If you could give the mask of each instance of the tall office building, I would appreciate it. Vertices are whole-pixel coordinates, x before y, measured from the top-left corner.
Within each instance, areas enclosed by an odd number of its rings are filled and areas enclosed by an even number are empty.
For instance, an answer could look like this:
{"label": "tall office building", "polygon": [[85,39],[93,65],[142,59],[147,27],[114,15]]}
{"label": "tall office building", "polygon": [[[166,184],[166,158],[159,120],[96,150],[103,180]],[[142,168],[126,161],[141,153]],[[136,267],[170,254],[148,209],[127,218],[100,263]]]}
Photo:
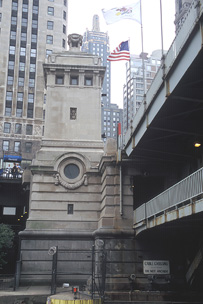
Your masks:
{"label": "tall office building", "polygon": [[12,155],[17,154],[22,157],[22,163],[31,160],[39,148],[43,132],[44,119],[43,114],[43,109],[46,98],[46,93],[44,87],[43,67],[46,57],[54,51],[58,52],[66,50],[67,36],[67,20],[68,0],[0,0],[0,70],[0,158],[2,159],[4,154],[8,154]]}
{"label": "tall office building", "polygon": [[108,138],[116,138],[117,134],[117,123],[122,121],[123,110],[118,107],[115,103],[111,104],[111,63],[107,61],[107,58],[110,53],[109,38],[108,33],[100,32],[99,16],[94,14],[93,18],[93,22],[92,31],[87,30],[84,34],[83,39],[82,51],[87,52],[91,54],[97,55],[101,57],[102,65],[106,67],[106,71],[101,94],[102,118],[101,123],[102,134],[104,135],[104,141]]}
{"label": "tall office building", "polygon": [[[123,129],[124,135],[127,130],[131,125],[131,123],[135,114],[139,108],[143,100],[144,95],[149,88],[156,73],[161,63],[161,51],[157,50],[152,53],[150,57],[147,56],[147,53],[142,53],[139,55],[131,55],[131,60],[126,63],[126,84],[124,85],[123,98]],[[143,69],[144,71],[145,77],[143,77]]]}
{"label": "tall office building", "polygon": [[175,8],[176,12],[175,16],[175,20],[176,34],[184,21],[185,17],[185,16],[190,6],[193,1],[194,0],[175,0]]}

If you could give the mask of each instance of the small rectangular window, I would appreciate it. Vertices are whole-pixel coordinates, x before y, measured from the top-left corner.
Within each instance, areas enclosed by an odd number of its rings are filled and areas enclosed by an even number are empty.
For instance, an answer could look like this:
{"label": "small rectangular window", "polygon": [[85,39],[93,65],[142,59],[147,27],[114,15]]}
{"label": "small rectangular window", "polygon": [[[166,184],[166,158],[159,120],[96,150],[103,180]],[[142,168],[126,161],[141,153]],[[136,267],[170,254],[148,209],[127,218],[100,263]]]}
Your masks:
{"label": "small rectangular window", "polygon": [[4,0],[0,0],[0,7],[2,7],[3,1]]}
{"label": "small rectangular window", "polygon": [[24,78],[23,77],[19,77],[18,82],[18,86],[23,87],[24,85]]}
{"label": "small rectangular window", "polygon": [[15,134],[21,134],[22,132],[22,124],[16,123],[15,128]]}
{"label": "small rectangular window", "polygon": [[52,30],[53,30],[54,26],[54,22],[52,21],[47,21],[47,29]]}
{"label": "small rectangular window", "polygon": [[92,77],[85,77],[85,86],[92,86],[93,85],[93,81]]}
{"label": "small rectangular window", "polygon": [[65,48],[65,39],[62,39],[62,47]]}
{"label": "small rectangular window", "polygon": [[69,214],[73,214],[73,209],[74,205],[72,204],[68,204],[67,209],[67,213]]}
{"label": "small rectangular window", "polygon": [[64,84],[64,75],[56,75],[55,82],[56,84],[60,84],[60,85]]}
{"label": "small rectangular window", "polygon": [[32,20],[32,28],[37,28],[38,26],[38,20]]}
{"label": "small rectangular window", "polygon": [[9,61],[8,65],[8,69],[13,70],[14,70],[14,68],[15,62],[13,61]]}
{"label": "small rectangular window", "polygon": [[70,108],[70,120],[76,120],[77,118],[77,108]]}
{"label": "small rectangular window", "polygon": [[63,19],[66,20],[66,13],[67,12],[63,11]]}
{"label": "small rectangular window", "polygon": [[46,49],[46,57],[47,57],[52,54],[52,50],[48,49]]}
{"label": "small rectangular window", "polygon": [[14,152],[20,152],[20,142],[14,142]]}
{"label": "small rectangular window", "polygon": [[53,36],[51,35],[47,35],[46,39],[46,43],[49,44],[53,44]]}
{"label": "small rectangular window", "polygon": [[67,26],[63,25],[63,33],[66,34],[66,27]]}
{"label": "small rectangular window", "polygon": [[4,126],[4,133],[10,133],[11,125],[10,123],[6,123],[5,121]]}
{"label": "small rectangular window", "polygon": [[9,141],[5,140],[3,140],[3,151],[9,151]]}
{"label": "small rectangular window", "polygon": [[17,25],[17,17],[13,16],[11,18],[11,24],[13,25]]}
{"label": "small rectangular window", "polygon": [[78,85],[78,76],[71,76],[70,79],[70,84],[73,85]]}
{"label": "small rectangular window", "polygon": [[49,5],[48,10],[48,15],[52,15],[53,17],[54,13],[54,7],[50,7]]}
{"label": "small rectangular window", "polygon": [[32,42],[36,43],[37,41],[37,35],[36,34],[32,34],[31,38],[31,42]]}
{"label": "small rectangular window", "polygon": [[67,0],[64,0],[64,6],[67,6]]}
{"label": "small rectangular window", "polygon": [[17,108],[16,111],[16,116],[18,117],[22,117],[22,108]]}
{"label": "small rectangular window", "polygon": [[34,94],[33,93],[29,93],[28,96],[28,103],[33,103],[34,101]]}
{"label": "small rectangular window", "polygon": [[29,87],[32,88],[35,86],[35,79],[30,78],[29,81]]}
{"label": "small rectangular window", "polygon": [[26,142],[25,145],[25,152],[27,153],[31,153],[32,151],[32,143],[28,142]]}
{"label": "small rectangular window", "polygon": [[31,125],[26,125],[26,135],[32,135],[33,126]]}
{"label": "small rectangular window", "polygon": [[8,76],[7,83],[9,85],[13,85],[13,78],[14,80],[13,76]]}

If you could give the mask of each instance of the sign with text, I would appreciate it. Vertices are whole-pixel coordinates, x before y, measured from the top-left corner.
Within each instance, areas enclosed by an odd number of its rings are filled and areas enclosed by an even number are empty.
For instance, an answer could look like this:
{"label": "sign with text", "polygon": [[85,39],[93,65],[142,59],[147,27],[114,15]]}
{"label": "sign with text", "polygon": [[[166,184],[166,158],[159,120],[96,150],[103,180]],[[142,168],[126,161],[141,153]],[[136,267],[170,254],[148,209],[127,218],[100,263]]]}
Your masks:
{"label": "sign with text", "polygon": [[167,260],[144,260],[143,263],[143,273],[146,274],[150,275],[151,274],[159,274],[161,275],[170,274],[170,268],[169,261]]}

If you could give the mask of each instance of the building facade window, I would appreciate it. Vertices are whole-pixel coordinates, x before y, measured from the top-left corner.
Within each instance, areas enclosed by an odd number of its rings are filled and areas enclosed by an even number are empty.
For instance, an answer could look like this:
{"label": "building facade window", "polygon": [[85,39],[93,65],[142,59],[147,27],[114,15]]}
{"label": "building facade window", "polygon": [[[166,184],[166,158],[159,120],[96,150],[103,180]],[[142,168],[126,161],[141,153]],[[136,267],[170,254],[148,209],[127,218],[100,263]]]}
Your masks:
{"label": "building facade window", "polygon": [[18,7],[18,3],[16,2],[12,2],[12,10],[17,11]]}
{"label": "building facade window", "polygon": [[64,0],[64,6],[67,6],[67,0]]}
{"label": "building facade window", "polygon": [[25,152],[28,153],[32,153],[32,143],[28,142],[26,142],[25,145]]}
{"label": "building facade window", "polygon": [[66,34],[66,27],[67,26],[63,25],[63,33]]}
{"label": "building facade window", "polygon": [[13,70],[14,70],[14,68],[15,62],[13,61],[9,61],[8,65],[8,69]]}
{"label": "building facade window", "polygon": [[11,128],[11,124],[6,122],[4,124],[4,133],[10,133]]}
{"label": "building facade window", "polygon": [[16,40],[16,31],[11,31],[10,36],[11,41],[12,40]]}
{"label": "building facade window", "polygon": [[74,207],[73,209],[74,205],[72,204],[68,204],[67,209],[67,213],[69,214],[73,214],[73,211]]}
{"label": "building facade window", "polygon": [[11,18],[11,24],[13,25],[17,25],[17,17],[13,16]]}
{"label": "building facade window", "polygon": [[52,21],[47,21],[47,29],[52,30],[54,29],[54,22]]}
{"label": "building facade window", "polygon": [[85,75],[85,86],[92,86],[93,84],[93,78],[91,77],[86,77]]}
{"label": "building facade window", "polygon": [[34,20],[36,19],[32,20],[32,28],[37,28],[38,26],[38,20]]}
{"label": "building facade window", "polygon": [[19,71],[25,71],[25,63],[24,62],[20,62],[19,65]]}
{"label": "building facade window", "polygon": [[49,5],[48,10],[48,15],[50,15],[54,16],[54,7],[50,7]]}
{"label": "building facade window", "polygon": [[51,35],[47,35],[46,39],[46,43],[49,44],[53,44],[53,36]]}
{"label": "building facade window", "polygon": [[46,49],[46,57],[47,57],[52,54],[52,50],[48,49]]}
{"label": "building facade window", "polygon": [[20,143],[21,142],[18,141],[14,142],[14,152],[20,152]]}
{"label": "building facade window", "polygon": [[28,12],[28,4],[24,3],[23,2],[22,9],[23,12]]}
{"label": "building facade window", "polygon": [[22,124],[16,123],[15,126],[15,134],[21,134],[22,132]]}
{"label": "building facade window", "polygon": [[22,32],[21,35],[21,41],[26,41],[27,39],[27,33]]}
{"label": "building facade window", "polygon": [[22,21],[21,26],[23,27],[27,27],[28,21],[28,19],[26,18],[22,18]]}
{"label": "building facade window", "polygon": [[63,85],[64,83],[64,75],[56,75],[55,82],[56,84]]}
{"label": "building facade window", "polygon": [[31,49],[31,51],[30,56],[35,58],[36,56],[36,49]]}
{"label": "building facade window", "polygon": [[20,56],[25,56],[26,54],[26,48],[22,47],[20,49]]}
{"label": "building facade window", "polygon": [[19,77],[18,81],[18,85],[19,87],[23,87],[24,85],[24,77]]}
{"label": "building facade window", "polygon": [[37,43],[37,35],[36,34],[32,34],[31,38],[31,42],[36,43]]}
{"label": "building facade window", "polygon": [[67,12],[63,11],[63,19],[66,20],[66,13]]}
{"label": "building facade window", "polygon": [[28,96],[28,103],[33,103],[34,101],[34,94],[33,93],[29,93]]}
{"label": "building facade window", "polygon": [[70,84],[73,85],[78,85],[78,76],[71,76],[70,79]]}
{"label": "building facade window", "polygon": [[62,47],[65,48],[65,39],[62,39]]}
{"label": "building facade window", "polygon": [[9,49],[9,54],[14,55],[15,55],[15,46],[10,46]]}
{"label": "building facade window", "polygon": [[33,126],[28,124],[26,126],[26,135],[32,135],[33,130]]}
{"label": "building facade window", "polygon": [[32,63],[30,63],[30,72],[33,73],[36,71],[36,64]]}
{"label": "building facade window", "polygon": [[77,108],[70,108],[70,120],[76,120],[77,118]]}
{"label": "building facade window", "polygon": [[9,141],[5,140],[3,140],[3,151],[9,151]]}
{"label": "building facade window", "polygon": [[37,16],[38,12],[38,6],[34,5],[33,6],[33,14],[36,14]]}
{"label": "building facade window", "polygon": [[12,76],[8,76],[7,83],[7,84],[12,86],[13,85],[13,81],[14,77]]}
{"label": "building facade window", "polygon": [[1,8],[3,4],[3,0],[0,0],[0,6]]}

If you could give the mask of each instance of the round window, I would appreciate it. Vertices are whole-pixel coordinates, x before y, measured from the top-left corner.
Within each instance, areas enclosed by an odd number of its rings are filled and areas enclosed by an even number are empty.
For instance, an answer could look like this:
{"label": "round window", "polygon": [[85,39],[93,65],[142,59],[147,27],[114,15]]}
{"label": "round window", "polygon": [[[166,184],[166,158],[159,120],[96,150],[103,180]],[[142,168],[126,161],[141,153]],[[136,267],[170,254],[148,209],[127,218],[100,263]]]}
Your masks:
{"label": "round window", "polygon": [[67,178],[71,179],[75,179],[79,175],[80,171],[79,167],[75,164],[68,164],[64,169],[64,173]]}

